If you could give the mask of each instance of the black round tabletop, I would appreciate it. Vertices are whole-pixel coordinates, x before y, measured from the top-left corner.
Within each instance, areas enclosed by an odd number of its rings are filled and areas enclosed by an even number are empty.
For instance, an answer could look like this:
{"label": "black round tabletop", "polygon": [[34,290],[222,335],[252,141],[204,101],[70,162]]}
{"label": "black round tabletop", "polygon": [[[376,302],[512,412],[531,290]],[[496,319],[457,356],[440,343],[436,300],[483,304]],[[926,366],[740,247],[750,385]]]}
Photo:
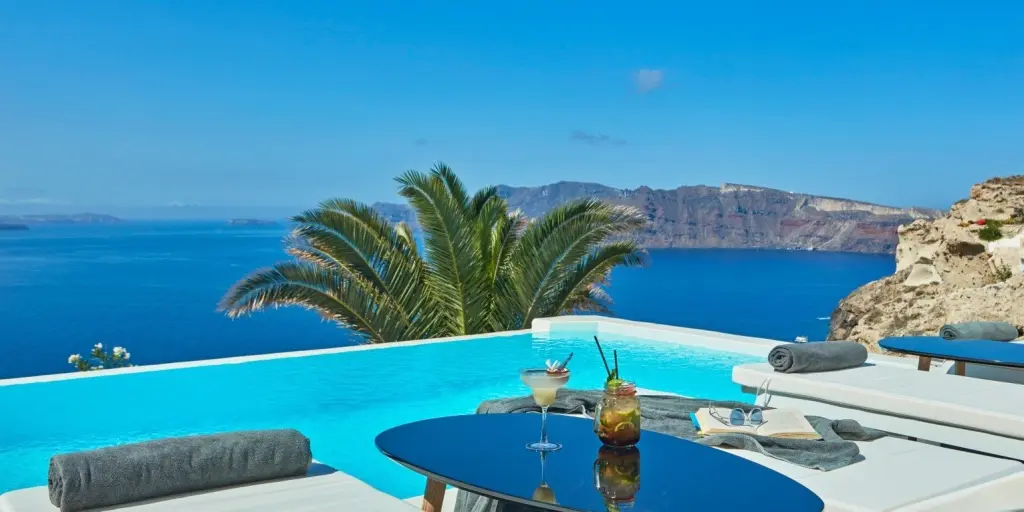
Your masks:
{"label": "black round tabletop", "polygon": [[394,427],[377,436],[376,445],[383,454],[412,470],[449,485],[487,496],[530,505],[546,510],[606,512],[611,506],[638,512],[697,511],[822,512],[824,505],[820,498],[790,478],[741,457],[678,438],[644,430],[636,449],[629,451],[603,449],[593,430],[591,419],[558,415],[549,416],[549,440],[563,444],[563,449],[543,455],[524,448],[539,437],[540,414],[484,414],[436,418]]}

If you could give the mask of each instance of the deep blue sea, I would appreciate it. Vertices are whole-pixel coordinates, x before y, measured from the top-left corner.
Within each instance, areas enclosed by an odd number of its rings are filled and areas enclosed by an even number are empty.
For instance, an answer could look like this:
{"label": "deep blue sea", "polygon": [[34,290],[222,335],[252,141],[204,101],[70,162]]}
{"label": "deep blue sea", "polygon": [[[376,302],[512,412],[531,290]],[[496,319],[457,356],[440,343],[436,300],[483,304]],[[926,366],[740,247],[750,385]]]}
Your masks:
{"label": "deep blue sea", "polygon": [[[86,352],[97,342],[128,347],[137,365],[340,346],[355,342],[350,334],[302,309],[279,309],[232,321],[215,311],[218,300],[232,283],[253,269],[287,258],[281,247],[285,227],[230,227],[221,222],[131,222],[117,225],[45,226],[22,232],[0,232],[0,378],[70,371],[68,354]],[[801,335],[823,340],[828,328],[827,318],[839,300],[859,285],[894,272],[893,256],[789,251],[689,250],[651,250],[648,268],[617,270],[609,288],[618,317],[785,340]]]}

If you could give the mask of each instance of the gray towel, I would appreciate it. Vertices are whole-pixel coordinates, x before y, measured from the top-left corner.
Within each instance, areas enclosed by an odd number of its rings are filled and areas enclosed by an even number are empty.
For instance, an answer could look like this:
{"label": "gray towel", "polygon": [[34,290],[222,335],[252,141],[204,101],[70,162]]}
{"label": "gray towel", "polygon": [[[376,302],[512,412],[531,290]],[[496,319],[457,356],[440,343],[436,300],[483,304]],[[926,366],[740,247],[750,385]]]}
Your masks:
{"label": "gray towel", "polygon": [[1004,322],[968,322],[966,323],[948,324],[941,327],[938,335],[947,340],[961,340],[966,339],[981,340],[1010,341],[1014,340],[1020,335],[1017,327],[1011,324]]}
{"label": "gray towel", "polygon": [[[640,397],[643,429],[691,440],[703,445],[745,449],[808,468],[828,471],[844,467],[862,460],[858,446],[852,441],[870,441],[886,436],[884,432],[863,427],[853,420],[834,420],[813,416],[806,416],[813,428],[822,436],[822,440],[796,440],[734,434],[699,437],[689,415],[698,409],[709,406],[749,410],[752,406],[746,403],[658,395]],[[556,402],[548,410],[553,413],[584,414],[592,416],[597,405],[603,397],[603,392],[567,390],[558,391]],[[455,508],[456,512],[506,512],[535,509],[525,506],[491,500],[465,491],[459,491]],[[531,396],[485,401],[478,407],[477,414],[540,411]]]}
{"label": "gray towel", "polygon": [[843,341],[831,341],[827,342],[782,344],[775,347],[769,352],[768,361],[776,371],[786,373],[805,373],[831,371],[861,366],[867,359],[868,354],[865,347],[857,342]]}
{"label": "gray towel", "polygon": [[50,501],[63,512],[72,512],[215,488],[304,475],[312,460],[309,440],[297,430],[247,431],[212,435],[172,438],[53,456],[50,461],[48,486]]}

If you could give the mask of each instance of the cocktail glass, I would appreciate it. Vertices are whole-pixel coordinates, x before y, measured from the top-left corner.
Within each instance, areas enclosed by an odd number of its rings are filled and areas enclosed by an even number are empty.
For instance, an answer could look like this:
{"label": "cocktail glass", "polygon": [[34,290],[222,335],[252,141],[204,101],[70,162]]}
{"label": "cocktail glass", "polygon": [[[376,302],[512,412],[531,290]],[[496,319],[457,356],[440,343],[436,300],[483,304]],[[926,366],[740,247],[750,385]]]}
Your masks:
{"label": "cocktail glass", "polygon": [[527,449],[544,452],[559,450],[562,445],[548,441],[547,430],[547,409],[555,402],[557,390],[565,386],[569,378],[569,371],[555,372],[550,372],[545,369],[526,369],[520,371],[520,376],[523,383],[530,387],[534,400],[541,409],[541,440],[526,445]]}

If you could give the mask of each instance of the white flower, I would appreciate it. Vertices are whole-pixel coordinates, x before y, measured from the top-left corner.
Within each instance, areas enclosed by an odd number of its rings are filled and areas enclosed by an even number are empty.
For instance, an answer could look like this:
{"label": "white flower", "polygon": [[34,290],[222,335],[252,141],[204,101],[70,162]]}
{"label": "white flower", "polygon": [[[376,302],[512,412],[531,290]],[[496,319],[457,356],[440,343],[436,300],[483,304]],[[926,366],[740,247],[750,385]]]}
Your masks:
{"label": "white flower", "polygon": [[103,348],[103,344],[101,343],[96,343],[98,344],[94,345],[94,348],[98,350],[102,350]]}
{"label": "white flower", "polygon": [[79,361],[83,360],[82,359],[81,355],[77,354],[73,354],[69,356],[68,361],[69,364],[76,365]]}
{"label": "white flower", "polygon": [[117,357],[123,357],[126,352],[124,348],[119,346],[115,346],[112,351],[114,356]]}

